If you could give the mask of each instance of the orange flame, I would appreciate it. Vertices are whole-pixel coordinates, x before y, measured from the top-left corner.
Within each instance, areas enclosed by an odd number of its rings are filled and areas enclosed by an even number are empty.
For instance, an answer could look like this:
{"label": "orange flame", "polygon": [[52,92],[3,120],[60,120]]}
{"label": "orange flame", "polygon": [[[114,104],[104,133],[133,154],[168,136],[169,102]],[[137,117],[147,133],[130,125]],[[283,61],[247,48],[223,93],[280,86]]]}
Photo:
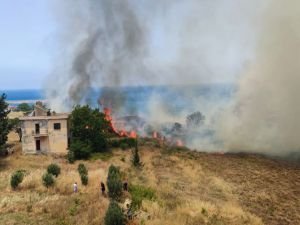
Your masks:
{"label": "orange flame", "polygon": [[130,137],[132,138],[136,138],[137,136],[137,134],[133,129],[130,133]]}
{"label": "orange flame", "polygon": [[179,139],[177,139],[176,142],[176,146],[181,147],[183,146],[183,142]]}
{"label": "orange flame", "polygon": [[154,131],[153,134],[153,138],[155,138],[155,140],[158,136],[156,131]]}
{"label": "orange flame", "polygon": [[103,111],[105,115],[105,119],[109,122],[109,126],[111,127],[112,131],[121,137],[124,137],[137,138],[137,132],[133,130],[132,130],[129,132],[126,131],[124,127],[124,125],[122,125],[123,128],[119,130],[115,127],[115,123],[112,116],[111,115],[111,110],[108,108],[104,108]]}
{"label": "orange flame", "polygon": [[118,133],[115,127],[114,126],[113,118],[112,118],[111,114],[111,110],[108,108],[104,108],[103,111],[105,115],[105,119],[108,121],[111,128],[114,133],[118,134]]}

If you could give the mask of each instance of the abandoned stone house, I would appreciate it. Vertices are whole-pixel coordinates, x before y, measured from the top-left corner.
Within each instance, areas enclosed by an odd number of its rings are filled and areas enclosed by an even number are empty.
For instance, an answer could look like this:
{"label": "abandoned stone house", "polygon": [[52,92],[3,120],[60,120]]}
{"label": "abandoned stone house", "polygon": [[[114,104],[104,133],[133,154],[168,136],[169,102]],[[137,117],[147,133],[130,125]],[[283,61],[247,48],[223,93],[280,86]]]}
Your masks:
{"label": "abandoned stone house", "polygon": [[21,127],[22,131],[22,151],[26,154],[47,153],[66,154],[67,152],[69,140],[69,135],[68,120],[69,114],[65,113],[57,113],[51,112],[43,107],[42,102],[37,102],[32,113],[27,116],[21,117],[20,119],[22,123]]}

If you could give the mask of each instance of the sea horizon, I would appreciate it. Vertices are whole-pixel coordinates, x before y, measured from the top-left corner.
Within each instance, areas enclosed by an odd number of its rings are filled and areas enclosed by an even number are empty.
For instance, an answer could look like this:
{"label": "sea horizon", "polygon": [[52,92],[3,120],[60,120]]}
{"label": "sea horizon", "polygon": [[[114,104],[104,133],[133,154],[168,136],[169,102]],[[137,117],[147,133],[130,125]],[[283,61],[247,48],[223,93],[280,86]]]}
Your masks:
{"label": "sea horizon", "polygon": [[[227,84],[204,84],[200,85],[189,85],[187,89],[186,85],[180,86],[167,85],[147,86],[127,86],[115,88],[110,87],[94,88],[90,89],[89,96],[83,96],[88,99],[89,104],[97,106],[99,97],[104,92],[110,89],[114,91],[118,88],[118,92],[123,98],[126,108],[133,108],[137,107],[142,108],[143,105],[150,100],[153,95],[158,95],[167,102],[176,108],[189,107],[189,104],[184,104],[189,102],[189,98],[192,96],[195,98],[200,97],[204,98],[208,101],[216,101],[215,97],[222,99],[230,98],[235,89],[233,85]],[[5,93],[7,97],[6,101],[13,107],[23,103],[33,104],[37,101],[41,101],[46,102],[47,100],[43,89],[17,89],[11,90],[0,90],[0,94]]]}

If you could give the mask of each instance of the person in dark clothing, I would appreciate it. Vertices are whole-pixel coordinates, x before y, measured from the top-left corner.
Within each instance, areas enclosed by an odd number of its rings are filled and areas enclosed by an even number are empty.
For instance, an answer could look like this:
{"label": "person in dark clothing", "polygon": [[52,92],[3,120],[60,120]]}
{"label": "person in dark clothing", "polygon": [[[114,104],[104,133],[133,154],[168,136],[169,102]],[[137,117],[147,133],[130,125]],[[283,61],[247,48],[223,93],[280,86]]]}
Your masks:
{"label": "person in dark clothing", "polygon": [[102,181],[101,183],[101,189],[102,195],[105,195],[105,185]]}
{"label": "person in dark clothing", "polygon": [[126,180],[123,184],[123,189],[124,191],[128,191],[128,182]]}

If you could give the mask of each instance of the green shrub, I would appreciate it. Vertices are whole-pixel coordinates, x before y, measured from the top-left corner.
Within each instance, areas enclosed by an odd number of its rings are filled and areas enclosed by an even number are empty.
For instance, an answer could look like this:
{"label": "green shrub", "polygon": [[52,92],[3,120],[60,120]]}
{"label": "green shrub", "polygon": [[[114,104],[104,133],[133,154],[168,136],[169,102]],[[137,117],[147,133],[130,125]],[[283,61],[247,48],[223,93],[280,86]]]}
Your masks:
{"label": "green shrub", "polygon": [[88,175],[86,174],[82,174],[80,175],[81,181],[81,183],[86,186],[88,183]]}
{"label": "green shrub", "polygon": [[84,164],[80,163],[78,166],[78,171],[80,175],[87,175],[88,173],[88,171]]}
{"label": "green shrub", "polygon": [[113,148],[117,148],[121,147],[119,148],[126,149],[131,148],[135,146],[135,139],[133,138],[120,138],[118,139],[114,139],[109,141],[109,146]]}
{"label": "green shrub", "polygon": [[109,168],[108,176],[107,179],[108,193],[110,198],[117,200],[121,196],[122,192],[122,186],[121,175],[119,169],[113,165],[112,164]]}
{"label": "green shrub", "polygon": [[121,149],[124,150],[128,149],[129,147],[127,143],[121,143],[120,146]]}
{"label": "green shrub", "polygon": [[92,148],[90,144],[85,143],[79,140],[74,140],[71,144],[70,149],[74,154],[74,158],[77,159],[88,159],[90,156],[92,152]]}
{"label": "green shrub", "polygon": [[56,164],[50,164],[47,169],[47,171],[48,173],[54,175],[52,176],[58,177],[58,175],[59,175],[61,171],[60,167]]}
{"label": "green shrub", "polygon": [[23,181],[24,175],[25,174],[21,171],[17,171],[13,173],[11,177],[10,183],[12,188],[15,189],[17,188],[19,184]]}
{"label": "green shrub", "polygon": [[125,225],[125,219],[121,209],[117,203],[113,201],[114,202],[110,202],[109,206],[106,213],[104,220],[105,221],[105,225]]}
{"label": "green shrub", "polygon": [[46,173],[42,176],[43,185],[48,188],[49,187],[54,185],[54,179],[52,174]]}
{"label": "green shrub", "polygon": [[110,140],[109,143],[109,147],[115,148],[119,148],[120,147],[120,143],[119,139],[112,139],[114,140]]}
{"label": "green shrub", "polygon": [[136,143],[136,139],[134,138],[126,138],[122,140],[122,142],[127,144],[130,148],[134,147]]}
{"label": "green shrub", "polygon": [[132,151],[132,165],[135,167],[140,167],[141,165],[140,158],[139,156],[137,144],[136,145],[135,147]]}
{"label": "green shrub", "polygon": [[77,212],[80,205],[80,199],[76,198],[75,197],[73,205],[69,208],[69,213],[71,216],[75,216]]}
{"label": "green shrub", "polygon": [[72,164],[75,162],[75,156],[73,151],[69,150],[67,156],[68,162]]}
{"label": "green shrub", "polygon": [[153,189],[138,185],[129,185],[129,191],[131,195],[132,199],[132,206],[135,210],[136,209],[140,208],[143,200],[145,199],[149,200],[153,200],[157,197],[155,197],[155,192]]}

